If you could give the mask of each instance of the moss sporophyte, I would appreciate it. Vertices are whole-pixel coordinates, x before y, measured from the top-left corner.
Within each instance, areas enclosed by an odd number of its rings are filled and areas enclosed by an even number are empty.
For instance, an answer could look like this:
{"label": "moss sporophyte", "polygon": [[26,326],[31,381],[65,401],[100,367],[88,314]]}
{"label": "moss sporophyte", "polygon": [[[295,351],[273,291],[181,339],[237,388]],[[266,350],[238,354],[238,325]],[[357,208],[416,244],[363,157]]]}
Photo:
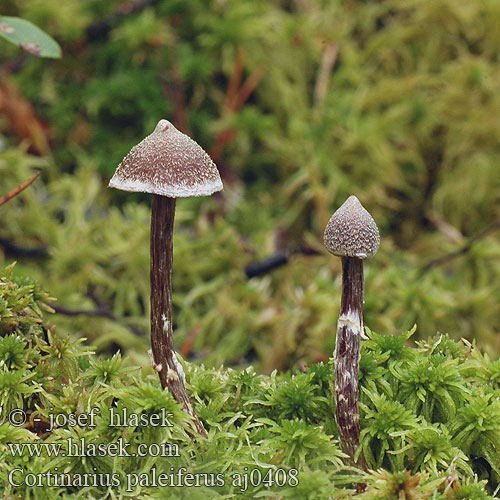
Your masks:
{"label": "moss sporophyte", "polygon": [[206,431],[197,416],[186,390],[184,373],[174,350],[172,330],[172,294],[171,277],[173,258],[173,232],[176,198],[183,197],[205,196],[221,190],[223,186],[216,166],[202,148],[193,140],[178,130],[168,120],[160,120],[153,132],[131,150],[118,167],[108,186],[127,191],[152,193],[154,195],[152,208],[150,244],[151,258],[150,271],[151,297],[151,329],[152,363],[159,376],[163,388],[167,387],[175,398],[193,418],[196,430],[201,434],[206,435]]}
{"label": "moss sporophyte", "polygon": [[380,240],[377,225],[355,196],[350,196],[342,206],[333,214],[326,227],[324,235],[325,245],[329,252],[342,258],[342,296],[340,314],[338,321],[335,348],[335,414],[340,440],[343,450],[350,458],[352,464],[367,470],[367,465],[361,452],[355,461],[355,456],[359,443],[360,429],[358,399],[360,347],[360,339],[365,338],[363,332],[363,259],[372,257],[378,249]]}

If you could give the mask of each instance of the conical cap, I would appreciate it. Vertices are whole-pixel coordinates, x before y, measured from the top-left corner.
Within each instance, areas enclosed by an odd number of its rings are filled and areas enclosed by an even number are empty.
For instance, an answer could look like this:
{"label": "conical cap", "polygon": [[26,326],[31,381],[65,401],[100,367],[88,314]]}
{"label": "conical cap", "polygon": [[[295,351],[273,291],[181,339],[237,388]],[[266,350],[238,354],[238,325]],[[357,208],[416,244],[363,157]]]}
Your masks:
{"label": "conical cap", "polygon": [[109,184],[110,187],[132,192],[146,192],[174,198],[203,196],[212,194],[223,189],[219,173],[216,166],[207,153],[192,139],[178,130],[168,120],[160,120],[153,133],[132,148],[119,165]]}
{"label": "conical cap", "polygon": [[331,217],[326,227],[324,234],[324,243],[328,251],[333,254],[339,256],[357,257],[363,259],[372,257],[378,250],[380,239],[378,228],[374,220],[366,209],[362,206],[357,197],[352,195],[344,203]]}

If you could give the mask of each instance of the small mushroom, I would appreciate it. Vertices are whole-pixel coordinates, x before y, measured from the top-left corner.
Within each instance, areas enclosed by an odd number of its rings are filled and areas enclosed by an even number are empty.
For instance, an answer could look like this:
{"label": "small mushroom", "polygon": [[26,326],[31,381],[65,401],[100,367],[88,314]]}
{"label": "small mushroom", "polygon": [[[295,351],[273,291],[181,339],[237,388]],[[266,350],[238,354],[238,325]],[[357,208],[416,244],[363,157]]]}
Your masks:
{"label": "small mushroom", "polygon": [[355,196],[350,196],[338,210],[333,214],[326,227],[324,235],[324,244],[329,252],[342,258],[342,295],[340,313],[338,321],[335,349],[335,398],[336,404],[335,415],[342,447],[353,465],[366,469],[366,464],[362,453],[355,462],[354,457],[359,444],[360,428],[358,402],[359,362],[360,358],[360,339],[365,337],[363,331],[363,260],[372,257],[377,251],[380,240],[378,228],[374,220]]}
{"label": "small mushroom", "polygon": [[154,131],[137,145],[133,147],[118,167],[108,186],[126,191],[145,192],[154,194],[152,208],[150,246],[151,257],[150,270],[151,296],[151,329],[152,363],[158,373],[163,388],[167,387],[175,398],[193,418],[195,427],[199,433],[206,435],[206,431],[196,415],[184,384],[184,373],[174,350],[172,327],[172,296],[171,275],[173,259],[173,233],[176,198],[204,196],[222,190],[223,186],[216,166],[204,150],[193,140],[178,130],[168,120],[160,120]]}

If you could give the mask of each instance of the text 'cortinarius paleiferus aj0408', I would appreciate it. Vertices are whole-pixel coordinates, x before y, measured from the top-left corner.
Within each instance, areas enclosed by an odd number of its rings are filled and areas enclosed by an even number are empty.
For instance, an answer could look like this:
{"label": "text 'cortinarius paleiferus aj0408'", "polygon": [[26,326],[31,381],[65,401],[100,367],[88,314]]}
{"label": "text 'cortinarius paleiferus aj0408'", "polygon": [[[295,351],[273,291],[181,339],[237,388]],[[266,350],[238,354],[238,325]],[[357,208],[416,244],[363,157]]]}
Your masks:
{"label": "text 'cortinarius paleiferus aj0408'", "polygon": [[150,248],[151,252],[150,278],[151,284],[151,338],[153,365],[158,373],[163,388],[167,387],[178,402],[182,404],[186,412],[193,417],[195,428],[201,434],[206,435],[206,431],[197,417],[185,387],[185,379],[183,370],[174,350],[172,331],[172,296],[171,275],[173,259],[173,233],[176,198],[205,196],[221,190],[223,186],[216,166],[205,151],[193,140],[178,130],[168,120],[160,120],[153,132],[131,150],[118,167],[108,186],[126,191],[145,192],[154,194],[152,207]]}

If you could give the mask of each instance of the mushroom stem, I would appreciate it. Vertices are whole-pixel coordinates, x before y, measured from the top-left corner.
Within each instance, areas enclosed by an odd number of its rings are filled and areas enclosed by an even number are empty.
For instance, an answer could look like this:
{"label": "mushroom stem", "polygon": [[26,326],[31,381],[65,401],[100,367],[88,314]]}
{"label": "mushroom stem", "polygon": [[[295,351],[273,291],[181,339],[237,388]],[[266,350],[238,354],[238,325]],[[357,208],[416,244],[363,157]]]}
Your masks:
{"label": "mushroom stem", "polygon": [[361,454],[355,462],[354,457],[359,444],[360,428],[358,401],[358,391],[360,348],[360,339],[363,334],[363,316],[362,312],[363,298],[363,260],[356,257],[342,256],[342,296],[340,314],[338,322],[335,350],[335,396],[336,404],[335,415],[342,449],[350,458],[351,464],[367,471],[367,466],[363,454]]}
{"label": "mushroom stem", "polygon": [[171,280],[173,257],[173,233],[176,199],[155,194],[153,198],[151,225],[151,263],[150,272],[151,294],[151,340],[153,359],[160,378],[162,388],[168,387],[174,398],[193,419],[194,428],[201,434],[207,436],[206,431],[196,414],[184,384],[185,378],[182,367],[178,361],[174,349],[172,329],[172,287]]}

